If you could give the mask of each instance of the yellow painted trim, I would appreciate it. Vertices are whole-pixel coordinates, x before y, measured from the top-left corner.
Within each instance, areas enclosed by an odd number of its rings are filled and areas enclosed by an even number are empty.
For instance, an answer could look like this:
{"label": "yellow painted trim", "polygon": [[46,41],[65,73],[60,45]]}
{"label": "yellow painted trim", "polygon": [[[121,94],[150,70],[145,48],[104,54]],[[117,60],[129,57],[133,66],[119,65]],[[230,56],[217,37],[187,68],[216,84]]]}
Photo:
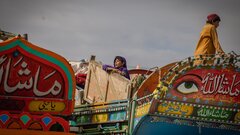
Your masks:
{"label": "yellow painted trim", "polygon": [[37,112],[41,111],[56,112],[60,112],[64,110],[65,108],[65,104],[63,102],[51,101],[31,101],[29,105],[29,110],[32,111],[39,111]]}
{"label": "yellow painted trim", "polygon": [[191,115],[193,112],[193,106],[184,105],[169,103],[163,103],[159,105],[158,108],[158,112],[163,113],[169,114],[173,114],[187,116]]}
{"label": "yellow painted trim", "polygon": [[93,123],[98,122],[107,122],[108,120],[108,114],[94,114],[92,117],[92,121]]}
{"label": "yellow painted trim", "polygon": [[143,106],[137,108],[135,112],[136,112],[135,115],[135,117],[140,117],[147,114],[149,111],[150,106],[151,108],[151,104],[147,104]]}

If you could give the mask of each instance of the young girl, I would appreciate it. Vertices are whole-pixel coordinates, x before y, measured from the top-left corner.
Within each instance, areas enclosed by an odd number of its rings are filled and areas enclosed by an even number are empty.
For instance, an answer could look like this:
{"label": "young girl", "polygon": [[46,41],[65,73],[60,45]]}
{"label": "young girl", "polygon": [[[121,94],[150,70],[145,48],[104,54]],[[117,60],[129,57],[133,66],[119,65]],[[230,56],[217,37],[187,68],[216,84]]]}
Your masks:
{"label": "young girl", "polygon": [[219,53],[224,53],[224,52],[221,47],[218,38],[217,31],[216,29],[218,28],[220,20],[220,17],[216,14],[211,14],[207,16],[207,21],[202,30],[200,35],[200,39],[199,40],[194,54],[195,56],[200,55],[215,54],[216,52]]}
{"label": "young girl", "polygon": [[114,67],[109,65],[103,65],[103,70],[108,71],[106,72],[111,72],[118,73],[123,76],[127,78],[127,79],[131,79],[130,78],[127,67],[126,59],[124,57],[120,56],[116,56],[114,60]]}
{"label": "young girl", "polygon": [[[215,53],[224,54],[224,52],[221,47],[218,38],[217,29],[219,25],[220,20],[221,21],[219,16],[216,14],[211,14],[207,16],[207,20],[206,23],[203,28],[200,35],[200,39],[199,40],[196,48],[194,54],[195,58],[198,59],[201,57],[203,58],[207,58],[209,56],[217,54]],[[196,65],[202,64],[205,63],[201,60],[197,60],[193,63]],[[207,63],[209,64],[211,64],[215,61],[213,60],[208,60]]]}

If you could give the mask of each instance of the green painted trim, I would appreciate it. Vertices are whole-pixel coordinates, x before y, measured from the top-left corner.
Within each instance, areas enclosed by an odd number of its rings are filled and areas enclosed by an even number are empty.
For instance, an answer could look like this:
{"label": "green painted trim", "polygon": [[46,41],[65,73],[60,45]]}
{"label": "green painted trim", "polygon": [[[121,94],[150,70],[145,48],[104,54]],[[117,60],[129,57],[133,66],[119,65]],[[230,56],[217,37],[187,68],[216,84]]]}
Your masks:
{"label": "green painted trim", "polygon": [[135,95],[132,100],[132,102],[130,102],[130,108],[131,112],[129,112],[130,116],[129,117],[130,119],[128,125],[129,125],[128,134],[129,135],[131,135],[133,132],[134,124],[135,110],[136,106],[137,98]]}
{"label": "green painted trim", "polygon": [[0,47],[0,51],[4,51],[10,49],[14,47],[19,46],[28,52],[37,56],[53,63],[61,67],[65,73],[66,73],[69,85],[68,88],[68,100],[69,100],[73,99],[72,95],[73,91],[73,87],[72,82],[73,82],[71,74],[68,70],[68,68],[60,61],[55,58],[52,57],[48,55],[42,53],[29,47],[23,43],[19,40],[16,40],[16,41],[4,46]]}

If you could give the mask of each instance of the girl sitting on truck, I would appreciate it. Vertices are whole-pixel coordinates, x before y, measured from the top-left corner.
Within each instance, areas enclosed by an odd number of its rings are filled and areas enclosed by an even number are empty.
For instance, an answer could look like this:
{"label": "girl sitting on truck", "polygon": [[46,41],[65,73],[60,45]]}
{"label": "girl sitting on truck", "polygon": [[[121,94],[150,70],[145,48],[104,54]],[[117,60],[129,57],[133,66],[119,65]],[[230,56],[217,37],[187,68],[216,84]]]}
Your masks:
{"label": "girl sitting on truck", "polygon": [[114,60],[114,66],[107,65],[103,65],[103,70],[107,71],[109,73],[118,73],[128,79],[130,79],[130,78],[127,67],[126,59],[124,57],[120,56],[116,56]]}

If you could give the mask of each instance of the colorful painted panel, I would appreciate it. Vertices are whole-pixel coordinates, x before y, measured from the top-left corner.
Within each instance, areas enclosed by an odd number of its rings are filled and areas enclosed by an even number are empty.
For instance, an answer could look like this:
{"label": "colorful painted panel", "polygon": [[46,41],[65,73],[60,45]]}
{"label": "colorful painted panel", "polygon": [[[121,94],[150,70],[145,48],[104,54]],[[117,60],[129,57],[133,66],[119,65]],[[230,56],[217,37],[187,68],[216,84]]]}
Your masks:
{"label": "colorful painted panel", "polygon": [[145,104],[142,104],[144,105],[138,106],[135,110],[135,117],[141,117],[147,114],[149,111],[151,104],[149,103]]}
{"label": "colorful painted panel", "polygon": [[101,103],[91,104],[83,106],[76,107],[73,114],[74,122],[75,120],[76,124],[82,125],[86,125],[90,124],[92,125],[94,124],[105,123],[124,122],[128,120],[128,101],[126,100],[122,100],[124,101],[117,101],[106,103]]}
{"label": "colorful painted panel", "polygon": [[232,123],[239,124],[239,115],[240,109],[224,108],[197,104],[183,103],[168,101],[162,101],[162,103],[158,105],[158,109],[156,114],[164,115],[168,116],[172,116],[182,118],[186,118],[194,120],[207,121],[224,122],[230,124],[234,124]]}
{"label": "colorful painted panel", "polygon": [[240,103],[240,73],[234,70],[226,69],[194,69],[176,78],[174,82],[170,88],[168,93],[167,94],[167,99],[182,101],[188,101],[198,103],[210,104],[214,104],[220,106],[227,106],[230,104],[234,105],[234,103]]}
{"label": "colorful painted panel", "polygon": [[47,112],[53,114],[70,115],[73,109],[73,96],[75,88],[75,81],[73,72],[71,67],[67,61],[62,57],[54,53],[44,49],[36,46],[21,38],[22,37],[18,37],[11,40],[4,42],[0,43],[0,106],[0,110],[6,110],[12,112],[20,112],[24,111],[34,113],[40,113]]}
{"label": "colorful painted panel", "polygon": [[109,120],[112,121],[120,121],[123,120],[121,121],[126,120],[127,116],[125,115],[127,114],[126,111],[122,111],[118,112],[114,112],[110,113]]}
{"label": "colorful painted panel", "polygon": [[78,124],[95,123],[113,122],[114,121],[123,121],[127,119],[127,112],[125,111],[116,111],[116,112],[100,113],[99,114],[85,115],[77,116],[76,121]]}
{"label": "colorful painted panel", "polygon": [[1,112],[0,113],[0,125],[2,128],[9,129],[20,129],[31,130],[50,131],[56,131],[69,132],[69,126],[68,121],[64,120],[63,118],[57,117],[52,116],[48,114],[40,115],[32,115],[29,113],[24,112],[20,114],[10,114],[9,112],[3,111]]}
{"label": "colorful painted panel", "polygon": [[1,72],[0,70],[2,80],[1,87],[1,95],[10,96],[29,97],[52,98],[58,98],[63,99],[65,86],[64,79],[59,70],[60,69],[55,69],[56,65],[48,66],[52,63],[45,63],[34,60],[32,56],[23,50],[21,49],[12,49],[11,51],[7,52],[0,56],[1,62]]}
{"label": "colorful painted panel", "polygon": [[181,104],[165,103],[165,102],[161,104],[158,107],[158,112],[163,113],[173,114],[187,116],[191,115],[193,112],[193,106],[183,105],[185,104]]}

